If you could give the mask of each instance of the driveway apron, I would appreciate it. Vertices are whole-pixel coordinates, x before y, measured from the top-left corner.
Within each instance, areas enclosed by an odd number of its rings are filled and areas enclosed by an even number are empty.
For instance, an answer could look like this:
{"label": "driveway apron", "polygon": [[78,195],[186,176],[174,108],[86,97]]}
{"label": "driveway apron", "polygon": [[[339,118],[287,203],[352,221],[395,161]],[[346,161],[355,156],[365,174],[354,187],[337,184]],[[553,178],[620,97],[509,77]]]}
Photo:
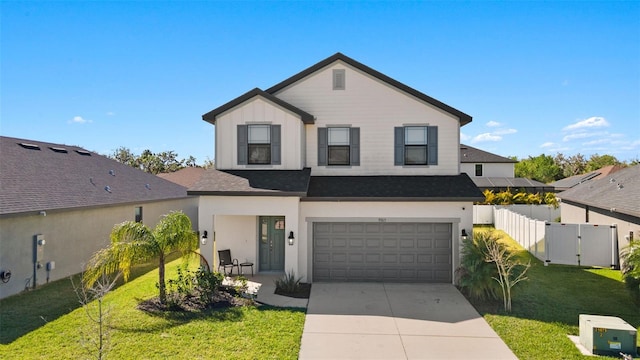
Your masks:
{"label": "driveway apron", "polygon": [[314,283],[308,305],[299,358],[306,359],[518,359],[453,285],[447,284],[354,283]]}

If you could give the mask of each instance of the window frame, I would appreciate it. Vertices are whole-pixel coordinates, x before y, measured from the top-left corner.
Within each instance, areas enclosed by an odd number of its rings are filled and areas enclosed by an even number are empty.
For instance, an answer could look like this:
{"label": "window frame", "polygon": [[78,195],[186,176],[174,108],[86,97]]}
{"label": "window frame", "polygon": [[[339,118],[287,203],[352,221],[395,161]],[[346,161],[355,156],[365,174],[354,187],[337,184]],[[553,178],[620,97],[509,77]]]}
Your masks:
{"label": "window frame", "polygon": [[483,164],[475,164],[474,169],[474,173],[476,177],[480,177],[484,176],[483,173],[484,173]]}
{"label": "window frame", "polygon": [[143,223],[143,207],[141,206],[136,206],[134,212],[134,221],[138,223]]}
{"label": "window frame", "polygon": [[[343,167],[360,166],[360,128],[347,125],[334,125],[330,126],[317,128],[318,141],[317,145],[318,151],[318,155],[317,166]],[[329,134],[332,129],[347,129],[345,141],[339,144],[333,144],[329,146]],[[330,152],[330,148],[331,146],[331,150],[346,151],[347,159],[349,161],[336,162],[333,160],[329,162]]]}
{"label": "window frame", "polygon": [[[351,128],[347,127],[328,127],[327,130],[327,166],[347,166],[351,165]],[[332,150],[345,151],[346,149],[346,160],[339,161],[332,157]],[[339,130],[346,131],[346,140],[341,143],[335,138],[332,145],[332,134],[336,134],[335,136],[336,138]]]}
{"label": "window frame", "polygon": [[[394,166],[423,167],[438,165],[438,127],[427,124],[408,124],[406,125],[394,127]],[[426,128],[426,137],[425,144],[415,143],[415,141],[407,141],[408,136],[407,134],[408,128]],[[413,152],[417,149],[425,149],[426,153],[426,161],[420,161],[419,163],[409,162],[407,160],[408,153]]]}
{"label": "window frame", "polygon": [[[270,165],[281,165],[281,125],[277,124],[263,123],[257,123],[253,124],[241,124],[237,125],[237,165],[261,166]],[[266,140],[260,141],[254,138],[250,140],[250,129],[254,127],[262,127],[267,128],[266,133]],[[261,150],[269,155],[256,158],[250,156]]]}

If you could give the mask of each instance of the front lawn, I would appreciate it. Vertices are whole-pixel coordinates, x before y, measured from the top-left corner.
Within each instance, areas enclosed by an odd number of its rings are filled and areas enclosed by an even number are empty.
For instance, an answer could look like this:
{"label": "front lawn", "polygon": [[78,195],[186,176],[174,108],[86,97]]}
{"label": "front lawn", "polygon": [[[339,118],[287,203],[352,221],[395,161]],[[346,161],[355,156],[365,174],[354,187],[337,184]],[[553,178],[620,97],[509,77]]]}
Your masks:
{"label": "front lawn", "polygon": [[[136,309],[136,305],[142,300],[157,296],[158,291],[156,287],[158,273],[155,269],[113,290],[104,300],[110,310],[109,351],[106,358],[157,359],[173,358],[178,359],[294,359],[298,356],[305,315],[304,309],[282,309],[264,306],[240,307],[206,311],[201,313],[177,313],[150,314]],[[96,352],[91,350],[87,339],[96,334],[97,328],[91,324],[83,308],[78,306],[78,301],[69,280],[64,279],[20,295],[0,300],[0,359],[31,359],[46,358],[71,359],[95,357]],[[167,264],[167,279],[175,278],[177,267],[183,263],[181,259]]]}
{"label": "front lawn", "polygon": [[526,261],[531,260],[532,265],[528,272],[529,280],[516,285],[513,301],[513,312],[508,314],[503,311],[501,302],[489,303],[470,300],[479,312],[520,359],[585,359],[566,335],[579,335],[578,322],[578,314],[588,314],[614,316],[621,318],[636,328],[640,327],[640,310],[633,302],[621,279],[620,272],[616,270],[555,265],[546,266],[523,249],[507,235],[498,231],[502,241],[508,242],[510,247],[519,249],[521,258]]}

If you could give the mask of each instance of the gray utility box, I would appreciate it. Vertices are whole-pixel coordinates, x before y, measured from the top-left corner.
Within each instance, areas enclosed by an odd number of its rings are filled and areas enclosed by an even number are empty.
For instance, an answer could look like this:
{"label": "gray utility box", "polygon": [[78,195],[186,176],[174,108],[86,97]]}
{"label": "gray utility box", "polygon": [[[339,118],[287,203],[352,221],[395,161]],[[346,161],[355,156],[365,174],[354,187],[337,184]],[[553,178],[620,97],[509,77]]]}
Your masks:
{"label": "gray utility box", "polygon": [[579,335],[581,344],[594,354],[620,356],[620,352],[633,356],[637,356],[636,352],[637,342],[637,330],[619,317],[579,314]]}

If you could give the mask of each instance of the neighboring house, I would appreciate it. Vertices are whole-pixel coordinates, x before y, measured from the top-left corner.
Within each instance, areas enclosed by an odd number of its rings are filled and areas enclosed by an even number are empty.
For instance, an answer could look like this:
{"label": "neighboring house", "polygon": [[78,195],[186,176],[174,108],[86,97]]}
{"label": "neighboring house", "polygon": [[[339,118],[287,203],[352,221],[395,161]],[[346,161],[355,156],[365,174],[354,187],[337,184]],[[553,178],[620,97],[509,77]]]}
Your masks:
{"label": "neighboring house", "polygon": [[459,128],[472,121],[471,117],[342,54],[338,53],[265,90],[254,89],[203,115],[203,119],[215,126],[215,169],[208,170],[187,193],[200,196],[200,230],[212,234],[200,252],[214,265],[215,250],[230,249],[232,256],[242,262],[253,262],[259,272],[294,272],[305,281],[394,281],[453,282],[454,269],[460,264],[461,234],[472,232],[472,203],[485,198],[468,176],[460,172]]}
{"label": "neighboring house", "polygon": [[194,185],[200,178],[205,171],[205,168],[195,167],[186,167],[177,171],[169,173],[161,173],[156,175],[164,179],[188,188]]}
{"label": "neighboring house", "polygon": [[525,178],[516,178],[514,169],[517,161],[509,158],[504,157],[475,148],[468,145],[460,144],[461,172],[467,173],[478,187],[483,191],[488,189],[496,192],[500,192],[509,189],[515,192],[523,190],[530,193],[554,192],[554,188],[550,185],[545,184],[541,182]]}
{"label": "neighboring house", "polygon": [[599,179],[594,179],[574,186],[570,189],[556,195],[561,199],[561,218],[564,223],[588,223],[609,225],[616,224],[618,231],[618,244],[620,249],[628,244],[631,237],[640,238],[640,165],[626,168]]}
{"label": "neighboring house", "polygon": [[175,210],[182,210],[192,219],[195,231],[197,227],[197,198],[188,196],[186,188],[79,147],[6,137],[0,137],[0,275],[11,273],[11,277],[0,282],[0,298],[15,294],[28,288],[79,273],[93,253],[109,244],[109,235],[114,225],[129,220],[139,221],[154,227],[161,216]]}
{"label": "neighboring house", "polygon": [[620,170],[624,168],[624,166],[618,165],[609,165],[594,171],[588,172],[588,173],[571,176],[551,183],[549,185],[554,187],[557,192],[565,191],[579,184],[581,184],[590,180],[599,179],[603,178]]}

